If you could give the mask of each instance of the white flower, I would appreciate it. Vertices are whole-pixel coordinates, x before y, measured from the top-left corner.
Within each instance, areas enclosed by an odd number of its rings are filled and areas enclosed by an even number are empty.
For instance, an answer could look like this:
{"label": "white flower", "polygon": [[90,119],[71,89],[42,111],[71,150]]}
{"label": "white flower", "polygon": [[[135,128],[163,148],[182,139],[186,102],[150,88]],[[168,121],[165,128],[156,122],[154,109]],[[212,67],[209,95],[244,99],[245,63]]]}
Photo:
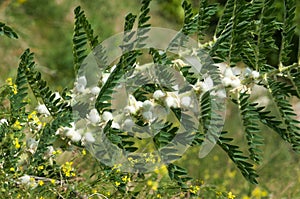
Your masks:
{"label": "white flower", "polygon": [[30,176],[25,174],[24,176],[23,174],[23,176],[19,178],[21,184],[29,184],[30,182]]}
{"label": "white flower", "polygon": [[47,150],[45,153],[45,157],[48,158],[53,154],[54,150],[53,146],[49,146],[48,145]]}
{"label": "white flower", "polygon": [[64,129],[66,132],[66,136],[72,140],[73,142],[77,142],[81,140],[81,134],[77,131],[76,130],[74,122],[72,122],[71,125],[71,127],[64,127]]}
{"label": "white flower", "polygon": [[139,101],[137,101],[133,95],[129,95],[128,97],[128,101],[129,105],[125,107],[124,111],[127,113],[136,114],[137,111],[143,106],[143,102]]}
{"label": "white flower", "polygon": [[144,119],[149,121],[150,120],[153,118],[153,113],[150,111],[145,111],[147,112],[143,112],[142,115]]}
{"label": "white flower", "polygon": [[231,81],[231,86],[234,88],[240,87],[241,86],[241,82],[240,79],[236,78]]}
{"label": "white flower", "polygon": [[179,102],[178,96],[174,93],[168,93],[166,99],[165,97],[165,102],[166,106],[170,107],[171,109],[171,107],[176,108],[178,108],[180,103]]}
{"label": "white flower", "polygon": [[77,79],[77,83],[83,86],[84,87],[86,87],[87,83],[86,77],[84,76],[82,76]]}
{"label": "white flower", "polygon": [[89,112],[90,113],[86,115],[88,116],[86,116],[88,120],[89,120],[93,123],[97,123],[100,122],[100,116],[97,110],[95,108],[93,109]]}
{"label": "white flower", "polygon": [[135,106],[131,105],[130,106],[126,106],[124,109],[124,112],[127,113],[136,114],[138,110]]}
{"label": "white flower", "polygon": [[110,120],[113,120],[113,116],[111,112],[105,111],[104,111],[102,115],[102,119],[106,122]]}
{"label": "white flower", "polygon": [[8,125],[8,121],[5,119],[1,119],[0,122],[0,126],[4,124]]}
{"label": "white flower", "polygon": [[129,118],[125,120],[123,124],[123,126],[125,129],[126,130],[130,130],[135,124],[132,119]]}
{"label": "white flower", "polygon": [[44,115],[49,116],[50,114],[50,113],[47,108],[44,104],[39,104],[36,108],[37,112]]}
{"label": "white flower", "polygon": [[191,97],[187,96],[185,96],[181,98],[180,102],[182,106],[187,108],[190,107],[191,103],[192,102]]}
{"label": "white flower", "polygon": [[260,75],[258,71],[252,71],[252,73],[251,74],[254,79],[257,79]]}
{"label": "white flower", "polygon": [[153,107],[153,103],[149,100],[147,100],[143,102],[143,106],[144,110],[149,110]]}
{"label": "white flower", "polygon": [[227,77],[224,77],[222,80],[222,84],[226,87],[227,87],[231,86],[231,82],[232,82],[231,78]]}
{"label": "white flower", "polygon": [[116,122],[113,121],[111,127],[111,128],[120,129],[120,125]]}
{"label": "white flower", "polygon": [[97,87],[94,87],[91,89],[91,93],[94,95],[98,95],[100,91],[100,88],[96,86]]}
{"label": "white flower", "polygon": [[79,142],[81,139],[81,134],[77,131],[73,131],[71,135],[67,137],[69,137],[73,142]]}
{"label": "white flower", "polygon": [[165,92],[164,94],[161,90],[156,90],[153,94],[153,98],[157,100],[160,98],[164,97],[165,96]]}
{"label": "white flower", "polygon": [[230,78],[234,77],[234,75],[231,68],[229,67],[227,67],[224,72],[224,77],[226,77]]}
{"label": "white flower", "polygon": [[91,132],[87,132],[84,136],[84,137],[87,142],[94,143],[95,141],[95,139],[92,133]]}

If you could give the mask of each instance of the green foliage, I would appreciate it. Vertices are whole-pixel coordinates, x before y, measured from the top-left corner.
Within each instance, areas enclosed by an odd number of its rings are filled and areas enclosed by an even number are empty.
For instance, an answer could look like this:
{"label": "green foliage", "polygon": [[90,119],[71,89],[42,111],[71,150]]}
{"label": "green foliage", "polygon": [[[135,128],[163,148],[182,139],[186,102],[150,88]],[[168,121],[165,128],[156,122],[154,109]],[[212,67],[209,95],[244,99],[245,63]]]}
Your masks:
{"label": "green foliage", "polygon": [[0,35],[4,35],[10,38],[12,38],[17,39],[18,37],[18,36],[10,27],[5,25],[4,23],[0,22]]}

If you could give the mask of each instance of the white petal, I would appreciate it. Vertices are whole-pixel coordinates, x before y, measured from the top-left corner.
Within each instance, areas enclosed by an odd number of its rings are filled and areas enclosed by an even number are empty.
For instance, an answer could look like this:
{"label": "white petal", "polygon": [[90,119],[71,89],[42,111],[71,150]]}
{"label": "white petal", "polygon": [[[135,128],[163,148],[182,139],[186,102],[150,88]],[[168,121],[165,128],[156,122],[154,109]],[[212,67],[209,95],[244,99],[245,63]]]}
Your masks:
{"label": "white petal", "polygon": [[120,129],[120,125],[117,123],[116,122],[112,122],[112,123],[111,127],[116,129]]}
{"label": "white petal", "polygon": [[147,100],[143,102],[143,107],[145,110],[149,110],[153,107],[153,103],[149,100]]}
{"label": "white petal", "polygon": [[232,81],[231,78],[227,77],[224,77],[222,80],[222,84],[226,87],[231,86]]}
{"label": "white petal", "polygon": [[44,104],[39,104],[36,108],[37,112],[41,114],[43,114],[47,116],[51,115],[50,114],[47,108]]}
{"label": "white petal", "polygon": [[181,105],[187,108],[190,107],[191,103],[191,98],[188,96],[184,96],[186,97],[181,98],[180,103],[181,101]]}
{"label": "white petal", "polygon": [[178,108],[179,107],[177,99],[171,96],[167,96],[169,97],[166,97],[165,102],[165,104],[169,107]]}
{"label": "white petal", "polygon": [[254,79],[257,79],[260,75],[258,71],[252,71],[252,73],[251,74]]}
{"label": "white petal", "polygon": [[113,120],[113,116],[111,112],[105,111],[104,111],[102,115],[102,119],[106,122],[110,120]]}
{"label": "white petal", "polygon": [[97,110],[96,109],[92,109],[88,115],[87,114],[87,119],[91,121],[92,123],[96,123],[100,122],[100,116]]}
{"label": "white petal", "polygon": [[87,132],[84,136],[86,141],[91,143],[95,142],[95,139],[92,133],[91,132]]}
{"label": "white petal", "polygon": [[233,88],[237,88],[237,87],[241,86],[241,81],[237,78],[233,80],[232,79],[231,85]]}
{"label": "white petal", "polygon": [[160,90],[156,90],[153,94],[153,98],[157,100],[160,98],[165,97],[163,96],[167,95]]}
{"label": "white petal", "polygon": [[4,124],[8,125],[8,121],[5,119],[1,119],[0,121],[0,125]]}
{"label": "white petal", "polygon": [[100,88],[96,86],[97,87],[94,87],[91,89],[91,93],[94,95],[98,95],[100,91]]}
{"label": "white petal", "polygon": [[82,76],[77,79],[77,83],[83,86],[84,87],[86,87],[87,83],[86,77],[84,76]]}
{"label": "white petal", "polygon": [[145,120],[151,120],[153,117],[153,113],[150,111],[145,111],[147,112],[143,112],[142,115]]}

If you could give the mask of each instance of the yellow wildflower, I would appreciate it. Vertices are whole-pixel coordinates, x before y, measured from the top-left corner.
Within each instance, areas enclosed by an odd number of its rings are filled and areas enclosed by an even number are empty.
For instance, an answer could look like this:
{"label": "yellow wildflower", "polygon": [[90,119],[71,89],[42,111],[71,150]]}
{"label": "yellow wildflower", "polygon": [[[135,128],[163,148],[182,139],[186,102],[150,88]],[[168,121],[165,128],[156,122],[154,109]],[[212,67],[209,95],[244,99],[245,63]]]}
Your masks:
{"label": "yellow wildflower", "polygon": [[21,123],[17,120],[16,120],[14,124],[12,126],[15,130],[19,130],[22,129]]}
{"label": "yellow wildflower", "polygon": [[193,186],[191,185],[189,190],[190,190],[191,193],[195,194],[200,190],[200,186]]}
{"label": "yellow wildflower", "polygon": [[122,179],[122,181],[126,183],[126,182],[130,182],[131,181],[130,177],[126,176],[123,176]]}
{"label": "yellow wildflower", "polygon": [[10,171],[14,172],[16,170],[12,167],[11,166]]}
{"label": "yellow wildflower", "polygon": [[12,78],[8,78],[7,77],[6,82],[9,86],[12,86],[13,85],[12,80]]}
{"label": "yellow wildflower", "polygon": [[38,183],[39,186],[43,186],[44,184],[45,183],[41,180],[39,180]]}
{"label": "yellow wildflower", "polygon": [[16,149],[18,149],[22,146],[19,144],[19,142],[18,138],[15,138],[14,143]]}
{"label": "yellow wildflower", "polygon": [[229,192],[227,197],[229,198],[227,199],[234,199],[236,196],[231,193],[233,192]]}
{"label": "yellow wildflower", "polygon": [[53,179],[50,180],[51,184],[55,185],[55,182],[57,182]]}
{"label": "yellow wildflower", "polygon": [[158,198],[161,198],[161,195],[159,194],[158,193],[156,197]]}
{"label": "yellow wildflower", "polygon": [[116,180],[115,184],[117,187],[120,186],[121,183],[117,181]]}
{"label": "yellow wildflower", "polygon": [[17,94],[18,92],[17,87],[18,86],[14,84],[12,87],[12,90],[14,94]]}
{"label": "yellow wildflower", "polygon": [[61,167],[63,172],[66,177],[76,176],[77,175],[73,172],[74,170],[73,166],[72,168],[73,162],[66,162],[66,163],[61,166],[63,167]]}
{"label": "yellow wildflower", "polygon": [[86,154],[86,150],[84,148],[82,151],[82,155],[85,156]]}
{"label": "yellow wildflower", "polygon": [[43,170],[44,168],[43,164],[42,166],[41,164],[39,167],[38,165],[38,170]]}

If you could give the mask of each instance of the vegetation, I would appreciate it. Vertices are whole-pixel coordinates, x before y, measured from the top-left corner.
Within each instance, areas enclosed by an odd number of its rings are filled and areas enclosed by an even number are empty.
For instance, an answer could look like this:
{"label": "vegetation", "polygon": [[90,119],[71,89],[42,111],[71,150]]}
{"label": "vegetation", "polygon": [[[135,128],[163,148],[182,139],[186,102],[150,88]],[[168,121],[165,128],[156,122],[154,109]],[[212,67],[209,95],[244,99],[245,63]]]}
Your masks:
{"label": "vegetation", "polygon": [[[39,68],[32,50],[27,49],[21,54],[15,79],[8,77],[0,89],[0,140],[1,144],[0,161],[1,195],[5,198],[230,198],[299,198],[300,171],[298,166],[300,146],[300,125],[298,109],[300,95],[299,68],[300,60],[299,43],[294,42],[297,38],[295,21],[296,5],[295,0],[285,0],[279,5],[275,0],[258,0],[250,1],[228,0],[220,12],[220,5],[204,0],[199,0],[199,9],[193,8],[192,4],[185,0],[181,5],[184,16],[182,27],[167,49],[142,49],[146,44],[151,29],[150,18],[150,0],[141,0],[139,14],[130,13],[125,16],[122,56],[114,63],[108,63],[105,46],[101,43],[115,27],[108,27],[101,36],[96,36],[93,25],[79,5],[74,10],[74,22],[73,35],[67,34],[55,24],[55,20],[49,22],[56,30],[48,34],[50,41],[63,35],[58,48],[54,44],[47,50],[57,65],[50,70],[63,68],[59,78],[66,77],[59,89],[52,89],[47,78],[40,71],[49,72],[46,67]],[[115,115],[113,94],[124,76],[129,77],[137,71],[143,70],[142,63],[148,56],[159,66],[155,77],[170,84],[162,86],[158,83],[152,82],[137,88],[128,96],[124,118]],[[0,34],[5,48],[12,49],[17,47],[24,33],[16,31],[9,24],[0,22]],[[62,19],[67,10],[67,4],[63,4],[59,13],[51,0],[46,7],[38,6],[39,16],[37,31],[49,31],[42,23],[48,20],[48,14]],[[101,78],[94,87],[90,86],[84,71],[91,52],[96,54]],[[30,16],[35,17],[30,8],[39,3],[34,1],[19,1],[11,5]],[[135,124],[146,129],[152,125],[156,132],[151,138],[141,133],[141,137],[128,133]],[[110,152],[114,150],[126,157],[134,171],[124,171],[128,166],[120,163],[110,164],[111,159],[118,159]],[[215,148],[205,159],[193,158],[208,143],[216,144]],[[203,66],[199,75],[184,57],[188,55],[197,57]],[[199,46],[181,54],[181,47],[188,45],[189,38],[194,38]],[[163,107],[167,112],[167,121],[154,114],[155,107]],[[57,61],[67,53],[61,49],[72,41],[72,51],[61,63]],[[268,181],[279,175],[283,178],[280,188]],[[181,74],[188,86],[180,86],[174,73]],[[198,100],[196,113],[189,113],[194,98]],[[166,163],[148,172],[142,172],[157,162]],[[75,80],[74,89],[64,88],[68,83],[73,76]],[[144,150],[145,143],[152,143],[149,151],[139,156],[139,152]],[[176,148],[187,144],[187,151],[182,155]],[[188,87],[194,94],[195,98],[191,95],[183,95]],[[104,137],[113,148],[103,147]],[[207,88],[207,75],[214,86]],[[226,101],[227,115],[215,110],[223,110]],[[217,17],[218,21],[216,28],[210,26]],[[137,75],[135,81],[147,81]],[[275,12],[281,7],[282,17]],[[161,160],[155,156],[156,150],[161,156]],[[86,8],[95,6],[93,1]],[[9,50],[4,56],[12,56]],[[214,64],[203,54],[211,57]],[[86,98],[96,104],[90,105]],[[4,69],[4,74],[12,73]],[[184,132],[191,127],[192,132]],[[260,184],[259,174],[263,177]],[[219,161],[221,166],[215,166]]]}

